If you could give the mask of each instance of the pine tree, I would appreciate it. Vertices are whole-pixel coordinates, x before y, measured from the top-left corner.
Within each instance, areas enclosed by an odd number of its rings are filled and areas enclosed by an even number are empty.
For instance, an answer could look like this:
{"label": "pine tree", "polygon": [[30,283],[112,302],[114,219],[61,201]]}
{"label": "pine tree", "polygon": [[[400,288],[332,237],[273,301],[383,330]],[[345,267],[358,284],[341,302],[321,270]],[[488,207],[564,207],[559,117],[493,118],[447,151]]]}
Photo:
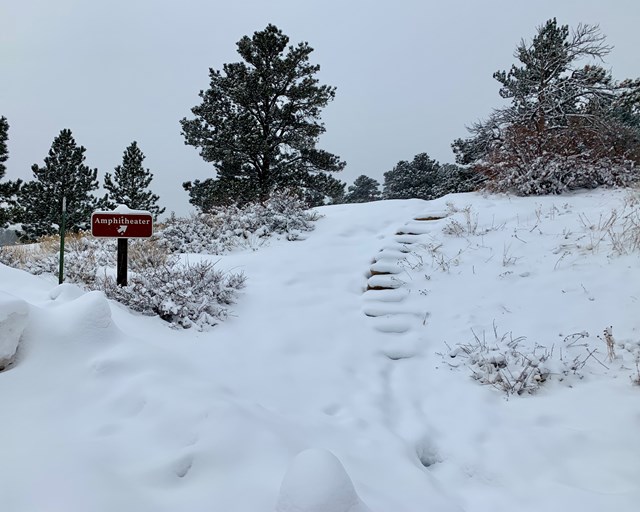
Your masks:
{"label": "pine tree", "polygon": [[405,161],[401,161],[390,171],[384,173],[383,196],[386,199],[406,199],[410,198],[429,199],[433,199],[432,189],[437,179],[437,174],[441,164],[432,159],[426,153],[422,153],[415,156],[412,162]]}
{"label": "pine tree", "polygon": [[415,156],[412,162],[401,161],[390,171],[384,173],[383,199],[403,199],[414,198],[431,200],[450,193],[467,192],[477,189],[481,181],[477,173],[459,167],[453,164],[440,164],[425,153],[421,153]]}
{"label": "pine tree", "polygon": [[[18,194],[22,181],[18,180],[0,183],[0,228],[4,228],[11,222],[15,221],[16,211],[16,195]],[[2,116],[0,119],[0,180],[2,180],[6,172],[6,168],[5,163],[8,159],[9,154],[7,145],[9,125],[6,117]]]}
{"label": "pine tree", "polygon": [[360,203],[376,201],[381,199],[380,186],[378,181],[365,175],[359,175],[354,181],[353,185],[348,187],[348,192],[345,197],[345,203]]}
{"label": "pine tree", "polygon": [[107,207],[111,209],[122,203],[132,209],[145,210],[151,213],[155,219],[164,212],[166,208],[160,208],[157,204],[159,197],[147,189],[153,178],[153,173],[143,167],[144,155],[138,146],[135,140],[124,151],[122,163],[115,168],[113,177],[110,173],[106,173],[104,180],[104,187],[108,192]]}
{"label": "pine tree", "polygon": [[7,161],[9,152],[7,146],[9,125],[6,117],[2,116],[0,119],[0,180],[5,176],[6,170],[5,162]]}
{"label": "pine tree", "polygon": [[323,173],[302,176],[298,187],[290,187],[289,189],[292,194],[300,199],[309,207],[313,207],[331,204],[339,204],[343,202],[346,184],[331,175]]}
{"label": "pine tree", "polygon": [[98,189],[97,169],[90,169],[84,162],[85,147],[77,146],[70,130],[64,128],[54,140],[42,168],[34,163],[32,170],[35,179],[24,184],[19,195],[19,201],[22,213],[23,238],[33,240],[45,235],[49,235],[58,233],[62,212],[63,198],[66,198],[66,228],[69,233],[89,229],[91,215],[98,205],[98,198],[91,194]]}
{"label": "pine tree", "polygon": [[[472,136],[466,140],[458,139],[452,144],[458,163],[472,167],[490,178],[488,183],[498,190],[513,190],[522,194],[558,193],[567,189],[627,183],[635,173],[632,168],[638,155],[636,136],[625,120],[623,104],[619,100],[626,92],[612,78],[610,72],[595,64],[577,65],[585,59],[601,61],[611,50],[597,26],[580,24],[573,32],[553,19],[539,27],[536,35],[531,42],[522,40],[516,49],[515,56],[521,65],[513,65],[509,71],[497,71],[493,76],[500,84],[499,95],[511,101],[509,106],[494,110],[487,120],[476,123],[469,129]],[[599,172],[606,168],[612,172]]]}
{"label": "pine tree", "polygon": [[[323,192],[312,188],[317,185],[326,186],[326,180],[313,180],[308,177],[341,170],[345,164],[335,155],[316,148],[319,136],[326,131],[320,120],[321,110],[335,97],[335,88],[319,84],[315,76],[320,66],[310,64],[309,57],[313,50],[306,42],[287,47],[290,39],[271,23],[264,30],[242,38],[236,45],[243,62],[224,64],[222,71],[210,69],[210,88],[200,92],[202,103],[191,110],[195,118],[181,120],[185,143],[198,148],[203,159],[214,164],[220,186],[215,186],[216,192],[241,191],[241,195],[231,199],[239,203],[257,200],[263,201],[276,190],[307,189],[315,197]],[[191,191],[203,182],[188,182],[183,185]],[[192,192],[200,197],[209,196],[218,202],[219,197]]]}

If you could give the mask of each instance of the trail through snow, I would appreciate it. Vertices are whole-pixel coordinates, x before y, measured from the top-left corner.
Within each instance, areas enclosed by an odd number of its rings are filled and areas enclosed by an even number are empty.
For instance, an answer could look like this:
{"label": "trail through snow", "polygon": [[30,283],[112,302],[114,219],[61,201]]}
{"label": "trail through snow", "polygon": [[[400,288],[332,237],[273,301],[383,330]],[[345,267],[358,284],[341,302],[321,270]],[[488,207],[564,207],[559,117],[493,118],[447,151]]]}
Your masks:
{"label": "trail through snow", "polygon": [[[640,501],[640,410],[637,387],[632,386],[635,356],[639,356],[637,254],[614,255],[603,236],[599,250],[584,245],[597,239],[579,214],[596,221],[624,200],[625,193],[608,191],[557,198],[518,199],[461,194],[430,202],[415,200],[326,207],[315,231],[299,242],[276,241],[258,250],[220,256],[186,255],[184,260],[213,259],[219,268],[245,272],[249,279],[231,318],[207,332],[170,330],[160,319],[136,315],[100,294],[0,266],[0,292],[15,294],[28,304],[28,322],[15,365],[0,374],[2,460],[0,464],[0,496],[3,512],[104,512],[116,510],[163,511],[314,512],[321,502],[336,509],[323,512],[519,511],[564,510],[632,512]],[[521,351],[540,354],[539,344],[555,351],[548,361],[556,371],[534,396],[510,396],[475,381],[465,363],[449,354],[458,344],[473,342],[472,331],[492,345],[493,328],[525,338]],[[592,333],[586,342],[599,350],[575,372],[561,373],[570,360],[557,358],[564,336],[584,330]],[[615,327],[617,357],[607,362],[605,344],[597,337],[608,324]],[[568,347],[583,359],[585,348]],[[336,484],[336,500],[325,501]]]}

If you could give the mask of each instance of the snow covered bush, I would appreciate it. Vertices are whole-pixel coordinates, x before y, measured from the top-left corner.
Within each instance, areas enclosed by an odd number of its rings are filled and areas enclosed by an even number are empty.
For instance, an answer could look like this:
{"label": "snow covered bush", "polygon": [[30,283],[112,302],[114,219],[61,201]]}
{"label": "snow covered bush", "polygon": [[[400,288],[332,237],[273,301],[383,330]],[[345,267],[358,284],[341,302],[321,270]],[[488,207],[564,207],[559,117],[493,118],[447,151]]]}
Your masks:
{"label": "snow covered bush", "polygon": [[592,343],[588,342],[589,333],[585,331],[574,333],[564,337],[561,342],[549,346],[528,342],[525,337],[514,338],[510,332],[500,336],[494,323],[493,330],[494,340],[487,340],[485,335],[479,336],[473,331],[473,342],[459,344],[448,352],[446,359],[451,367],[463,366],[469,369],[473,378],[482,384],[490,385],[510,395],[520,395],[534,393],[545,383],[552,379],[570,384],[574,380],[582,380],[587,373],[595,373],[595,368],[609,370],[604,361],[613,362],[615,358],[614,343],[610,326],[604,330],[604,339],[597,335],[597,339],[605,341],[607,357]]}
{"label": "snow covered bush", "polygon": [[[66,236],[65,243],[65,254],[64,275],[67,282],[89,285],[95,280],[96,269],[101,266],[115,265],[115,246],[113,241],[94,238],[80,233]],[[57,276],[59,271],[59,237],[55,236],[41,238],[37,244],[18,245],[0,248],[0,262],[12,267],[24,270],[35,275],[45,274],[49,273]],[[109,247],[110,242],[114,247]]]}
{"label": "snow covered bush", "polygon": [[98,277],[94,288],[104,290],[109,298],[116,300],[136,311],[149,315],[157,315],[175,327],[203,329],[207,326],[214,326],[229,315],[227,306],[235,301],[237,291],[244,286],[245,278],[243,274],[226,273],[216,270],[212,262],[201,262],[190,265],[181,265],[176,258],[171,258],[163,265],[146,267],[143,271],[134,273],[129,276],[127,286],[118,286],[115,279],[110,276]]}
{"label": "snow covered bush", "polygon": [[489,173],[490,177],[486,184],[487,190],[502,192],[512,192],[522,196],[535,195],[561,194],[569,191],[583,188],[591,189],[603,186],[609,187],[633,185],[638,179],[638,173],[633,161],[605,158],[595,161],[591,161],[582,155],[565,157],[557,155],[547,155],[536,157],[525,165],[520,163],[508,161],[495,166]]}
{"label": "snow covered bush", "polygon": [[[117,250],[115,240],[94,238],[87,236],[68,237],[65,253],[64,278],[66,282],[75,283],[92,290],[103,290],[109,298],[116,300],[136,311],[146,314],[156,314],[174,326],[203,328],[207,325],[214,325],[227,316],[229,304],[234,303],[236,292],[244,286],[245,278],[243,274],[226,274],[213,268],[214,264],[207,262],[183,266],[176,255],[171,255],[162,239],[134,240],[129,241],[128,261],[129,273],[127,288],[118,286],[114,277],[100,270],[114,267]],[[37,244],[0,248],[0,262],[36,274],[52,274],[57,276],[59,269],[59,240],[55,237],[50,237]]]}
{"label": "snow covered bush", "polygon": [[301,232],[313,230],[315,221],[320,217],[317,213],[306,209],[301,201],[286,195],[275,195],[264,203],[253,203],[240,207],[236,206],[216,207],[209,213],[196,214],[186,218],[170,217],[163,228],[158,233],[165,241],[172,251],[186,253],[222,254],[237,248],[247,248],[256,249],[270,237],[276,235],[284,235],[289,240],[297,240]]}
{"label": "snow covered bush", "polygon": [[[150,267],[155,268],[161,267],[167,265],[172,258],[167,242],[161,238],[157,237],[147,239],[137,239],[129,240],[128,251],[128,269],[135,272],[143,270]],[[115,247],[113,253],[115,255]]]}
{"label": "snow covered bush", "polygon": [[48,236],[40,239],[38,243],[34,244],[18,245],[0,248],[0,262],[12,267],[24,270],[35,275],[39,275],[49,273],[57,275],[59,267],[59,237]]}
{"label": "snow covered bush", "polygon": [[530,393],[536,390],[548,378],[550,371],[544,364],[550,353],[543,347],[537,346],[531,351],[523,351],[521,345],[526,338],[522,337],[514,338],[510,332],[499,337],[494,325],[495,340],[488,342],[484,336],[480,337],[474,332],[474,340],[467,344],[461,344],[449,352],[449,358],[455,358],[460,357],[465,359],[464,363],[472,373],[472,377],[482,383],[491,385],[503,391],[508,395]]}

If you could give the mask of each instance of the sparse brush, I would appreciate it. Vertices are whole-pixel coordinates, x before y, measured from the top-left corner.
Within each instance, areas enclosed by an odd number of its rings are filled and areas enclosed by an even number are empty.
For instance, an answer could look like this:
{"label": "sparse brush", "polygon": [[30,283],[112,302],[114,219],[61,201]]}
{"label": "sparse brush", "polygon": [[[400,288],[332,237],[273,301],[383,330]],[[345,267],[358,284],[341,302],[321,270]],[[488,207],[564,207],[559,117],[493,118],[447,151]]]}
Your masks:
{"label": "sparse brush", "polygon": [[615,349],[615,342],[614,338],[612,334],[612,326],[609,326],[604,329],[603,334],[603,338],[598,337],[599,339],[603,339],[606,344],[607,348],[607,352],[609,361],[611,362],[616,358]]}
{"label": "sparse brush", "polygon": [[485,231],[479,234],[478,227],[478,214],[472,212],[472,207],[469,205],[460,211],[463,213],[463,223],[455,219],[450,219],[447,225],[444,226],[442,231],[445,234],[456,236],[471,236],[485,233]]}
{"label": "sparse brush", "polygon": [[451,267],[459,265],[461,256],[463,251],[459,250],[454,256],[450,256],[441,251],[443,245],[441,244],[429,243],[423,246],[425,251],[431,256],[433,268],[438,268],[443,272],[449,272]]}
{"label": "sparse brush", "polygon": [[[488,339],[484,332],[479,336],[473,331],[473,341],[460,344],[449,350],[448,356],[442,355],[443,359],[454,369],[463,366],[468,368],[472,377],[480,383],[490,385],[509,395],[518,395],[534,393],[543,384],[553,378],[569,383],[576,378],[581,379],[597,365],[607,370],[610,368],[598,358],[598,349],[589,347],[585,339],[589,337],[588,332],[584,331],[565,336],[561,344],[549,348],[536,342],[532,348],[526,348],[525,337],[514,337],[510,332],[500,335],[494,321],[493,328],[493,336]],[[615,343],[611,334],[611,328],[607,328],[605,337],[611,360],[616,356],[613,350]],[[640,385],[640,369],[637,378],[632,380]],[[640,366],[640,354],[636,360],[636,367]]]}
{"label": "sparse brush", "polygon": [[614,252],[621,255],[636,252],[640,250],[640,211],[636,208],[623,216],[621,224],[617,230],[614,225],[606,231]]}
{"label": "sparse brush", "polygon": [[454,358],[460,356],[466,358],[466,365],[471,370],[473,378],[484,384],[490,385],[504,392],[508,395],[530,393],[534,392],[548,378],[549,372],[544,365],[550,354],[545,347],[537,346],[531,354],[520,351],[520,346],[526,337],[513,337],[511,332],[499,336],[495,322],[493,328],[493,340],[487,341],[485,333],[480,337],[472,330],[474,340],[467,344],[461,344],[455,349],[449,353],[449,357]]}
{"label": "sparse brush", "polygon": [[131,270],[135,272],[141,271],[147,268],[157,268],[165,266],[171,261],[178,258],[169,251],[168,244],[159,238],[155,237],[154,238],[142,240],[134,240],[129,244],[128,251],[128,265]]}
{"label": "sparse brush", "polygon": [[589,239],[589,243],[584,248],[595,253],[604,243],[617,255],[629,254],[640,251],[640,209],[635,201],[624,200],[621,210],[613,209],[607,214],[601,214],[595,223],[584,214],[579,215],[580,222]]}
{"label": "sparse brush", "polygon": [[632,379],[632,383],[635,385],[640,386],[640,357],[636,358],[635,362],[636,370],[636,374]]}
{"label": "sparse brush", "polygon": [[521,257],[516,257],[511,254],[511,245],[504,244],[503,249],[503,256],[502,263],[503,267],[511,266],[516,264]]}

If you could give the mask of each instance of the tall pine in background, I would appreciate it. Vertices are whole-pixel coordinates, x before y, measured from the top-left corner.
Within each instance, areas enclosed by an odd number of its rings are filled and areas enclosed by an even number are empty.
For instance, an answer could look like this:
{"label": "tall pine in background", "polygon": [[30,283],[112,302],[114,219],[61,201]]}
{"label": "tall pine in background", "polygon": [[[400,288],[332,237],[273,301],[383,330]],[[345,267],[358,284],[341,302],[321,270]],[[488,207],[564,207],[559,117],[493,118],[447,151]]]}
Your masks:
{"label": "tall pine in background", "polygon": [[54,140],[42,167],[34,163],[32,170],[35,179],[24,184],[18,196],[22,213],[22,237],[28,240],[33,240],[45,235],[57,234],[61,221],[63,200],[66,196],[66,228],[68,232],[76,232],[90,228],[90,219],[98,204],[98,198],[92,194],[98,189],[97,169],[90,169],[85,163],[85,147],[77,146],[70,130],[64,128]]}
{"label": "tall pine in background", "polygon": [[[183,183],[184,188],[189,192],[193,204],[223,204],[230,201],[240,203],[265,200],[275,191],[294,191],[311,202],[318,202],[320,197],[335,195],[341,184],[326,172],[341,171],[345,164],[337,156],[316,147],[319,137],[326,131],[320,120],[321,110],[335,97],[335,88],[320,84],[315,76],[321,68],[308,62],[313,49],[305,42],[289,46],[289,38],[273,25],[268,25],[264,30],[254,33],[252,37],[245,36],[237,44],[237,50],[243,61],[223,65],[223,71],[210,69],[210,85],[208,90],[200,92],[201,104],[192,109],[195,118],[181,120],[182,131],[186,144],[198,148],[204,160],[213,163],[217,174],[216,179]],[[208,190],[199,190],[204,185]]]}
{"label": "tall pine in background", "polygon": [[148,188],[153,178],[153,173],[143,167],[144,155],[138,146],[135,140],[124,151],[122,163],[115,168],[113,177],[110,173],[106,173],[104,180],[104,187],[108,192],[107,207],[112,209],[121,203],[132,209],[145,210],[151,213],[155,219],[164,212],[166,208],[160,208],[157,203],[160,197],[151,192]]}
{"label": "tall pine in background", "polygon": [[8,157],[8,145],[7,147],[9,125],[6,117],[2,116],[0,119],[0,180],[4,177],[6,170],[5,162],[7,161]]}
{"label": "tall pine in background", "polygon": [[[0,228],[5,227],[8,223],[13,221],[16,213],[15,206],[16,195],[21,185],[21,179],[14,182],[9,181],[0,184]],[[0,119],[0,181],[4,178],[6,171],[5,163],[8,159],[9,154],[7,146],[9,125],[6,117],[2,116]]]}

